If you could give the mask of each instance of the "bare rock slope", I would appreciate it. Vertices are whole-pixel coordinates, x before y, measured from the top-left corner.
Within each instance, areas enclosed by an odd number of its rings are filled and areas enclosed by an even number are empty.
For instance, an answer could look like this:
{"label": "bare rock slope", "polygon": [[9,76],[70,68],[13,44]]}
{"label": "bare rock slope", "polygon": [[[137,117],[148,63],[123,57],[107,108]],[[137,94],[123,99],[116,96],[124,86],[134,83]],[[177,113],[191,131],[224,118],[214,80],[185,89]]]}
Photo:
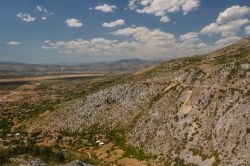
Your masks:
{"label": "bare rock slope", "polygon": [[35,119],[32,125],[32,130],[54,131],[64,129],[72,131],[76,131],[85,130],[93,126],[115,129],[120,128],[125,128],[128,142],[132,145],[142,149],[149,154],[154,154],[171,162],[180,159],[185,161],[185,163],[191,163],[199,165],[210,165],[218,163],[221,165],[250,165],[250,55],[250,38],[245,38],[235,44],[206,55],[179,59],[166,62],[143,72],[136,73],[128,76],[124,76],[123,81],[114,81],[110,87],[100,90],[81,99],[78,99],[64,104],[57,110],[41,118]]}

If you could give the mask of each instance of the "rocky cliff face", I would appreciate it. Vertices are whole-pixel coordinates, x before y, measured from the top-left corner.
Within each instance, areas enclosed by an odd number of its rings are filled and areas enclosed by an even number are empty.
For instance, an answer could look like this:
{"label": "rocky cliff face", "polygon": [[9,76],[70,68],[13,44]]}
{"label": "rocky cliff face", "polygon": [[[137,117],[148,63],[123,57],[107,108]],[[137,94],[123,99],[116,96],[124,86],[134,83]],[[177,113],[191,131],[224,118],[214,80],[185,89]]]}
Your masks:
{"label": "rocky cliff face", "polygon": [[178,59],[161,64],[149,70],[128,76],[124,78],[124,83],[115,83],[108,88],[100,90],[81,99],[78,99],[64,104],[57,110],[42,118],[34,120],[32,126],[32,130],[54,131],[64,129],[72,131],[86,130],[90,127],[95,126],[114,129],[121,128],[126,129],[128,143],[134,146],[142,149],[149,154],[154,154],[167,160],[172,161],[179,159],[183,160],[187,163],[191,163],[201,165],[211,165],[220,162],[221,165],[250,165],[250,55],[250,38],[246,38],[235,44],[215,52],[202,56]]}
{"label": "rocky cliff face", "polygon": [[47,131],[53,131],[63,129],[67,130],[72,131],[82,130],[90,127],[96,125],[100,126],[104,128],[107,127],[111,128],[120,127],[127,127],[131,124],[134,119],[143,109],[143,107],[162,91],[163,86],[154,82],[153,83],[147,82],[138,82],[134,83],[117,85],[116,86],[101,90],[98,92],[90,95],[83,99],[79,99],[65,104],[57,111],[52,113],[51,116],[47,116],[44,120],[37,122],[36,127],[40,127]]}

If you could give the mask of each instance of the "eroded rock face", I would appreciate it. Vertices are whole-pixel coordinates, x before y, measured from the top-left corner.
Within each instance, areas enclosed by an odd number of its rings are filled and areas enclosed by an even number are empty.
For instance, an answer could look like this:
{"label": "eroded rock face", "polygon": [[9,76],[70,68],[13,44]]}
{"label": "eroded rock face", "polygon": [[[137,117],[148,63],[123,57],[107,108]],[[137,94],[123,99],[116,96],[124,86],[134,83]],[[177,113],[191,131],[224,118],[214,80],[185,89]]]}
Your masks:
{"label": "eroded rock face", "polygon": [[[226,83],[208,84],[207,79],[203,81],[197,79],[192,86],[179,86],[174,90],[168,91],[161,99],[154,103],[150,109],[142,116],[138,120],[134,128],[130,131],[129,138],[130,143],[138,147],[142,147],[147,153],[160,155],[166,158],[174,158],[179,155],[189,163],[201,165],[211,165],[216,160],[220,160],[222,165],[228,165],[249,164],[250,161],[248,157],[250,154],[249,148],[250,142],[249,138],[250,134],[249,124],[250,114],[249,85],[241,81],[245,79],[236,78],[233,84]],[[204,77],[210,77],[210,75],[219,80],[220,76],[216,71]],[[198,155],[193,156],[193,151],[198,151]],[[219,153],[219,158],[215,159],[215,153]],[[239,70],[239,74],[245,72]]]}
{"label": "eroded rock face", "polygon": [[95,165],[87,164],[85,163],[80,160],[76,160],[74,161],[73,161],[69,163],[62,165],[59,166],[93,166]]}
{"label": "eroded rock face", "polygon": [[79,99],[63,105],[58,111],[54,112],[41,121],[37,121],[34,125],[34,129],[41,129],[45,131],[57,130],[66,129],[71,131],[75,131],[85,129],[94,125],[100,126],[107,126],[111,128],[119,126],[120,127],[127,127],[133,120],[136,115],[141,112],[148,102],[162,91],[163,91],[163,86],[159,84],[153,83],[148,83],[138,82],[138,83],[118,85],[107,89],[102,90],[96,93],[90,95],[85,99]]}
{"label": "eroded rock face", "polygon": [[[22,163],[19,165],[24,166],[49,166],[50,164],[43,162],[41,159],[37,158],[36,159],[31,161],[27,163]],[[70,163],[58,165],[61,166],[94,166],[90,164],[87,164],[83,162],[80,160],[76,160],[71,162]]]}
{"label": "eroded rock face", "polygon": [[131,81],[108,88],[89,95],[84,99],[78,99],[64,104],[56,111],[43,118],[36,120],[33,124],[33,130],[53,131],[63,129],[74,131],[84,130],[94,125],[106,128],[123,128],[127,129],[127,139],[130,144],[136,147],[141,148],[148,154],[155,154],[171,161],[178,157],[182,159],[187,163],[191,163],[201,165],[211,165],[215,162],[224,165],[250,165],[250,77],[248,65],[250,58],[250,49],[248,40],[244,39],[241,46],[232,46],[224,49],[225,57],[222,50],[218,51],[204,57],[193,59],[181,59],[160,65],[155,68],[135,76],[137,81]]}
{"label": "eroded rock face", "polygon": [[244,160],[249,160],[250,150],[250,134],[249,130],[250,124],[250,111],[249,109],[250,103],[246,101],[240,101],[226,111],[224,116],[220,117],[220,118],[215,126],[213,130],[213,147],[221,154],[226,154],[223,156],[224,160],[232,160],[232,164],[234,165],[245,164]]}
{"label": "eroded rock face", "polygon": [[250,64],[242,64],[241,67],[243,70],[249,70],[250,68]]}

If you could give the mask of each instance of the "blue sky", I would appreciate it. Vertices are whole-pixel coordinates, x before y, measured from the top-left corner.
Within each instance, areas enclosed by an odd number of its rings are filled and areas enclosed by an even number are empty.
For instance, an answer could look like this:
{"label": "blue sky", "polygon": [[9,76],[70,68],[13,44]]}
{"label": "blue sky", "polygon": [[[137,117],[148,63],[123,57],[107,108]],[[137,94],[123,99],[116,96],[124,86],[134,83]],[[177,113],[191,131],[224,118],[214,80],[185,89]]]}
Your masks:
{"label": "blue sky", "polygon": [[141,0],[76,0],[72,1],[66,0],[0,0],[0,18],[1,22],[0,31],[0,61],[10,61],[30,63],[55,64],[67,62],[70,63],[85,63],[103,61],[112,61],[120,59],[134,58],[149,59],[166,59],[205,53],[225,46],[235,42],[246,35],[250,35],[250,0],[244,0]]}

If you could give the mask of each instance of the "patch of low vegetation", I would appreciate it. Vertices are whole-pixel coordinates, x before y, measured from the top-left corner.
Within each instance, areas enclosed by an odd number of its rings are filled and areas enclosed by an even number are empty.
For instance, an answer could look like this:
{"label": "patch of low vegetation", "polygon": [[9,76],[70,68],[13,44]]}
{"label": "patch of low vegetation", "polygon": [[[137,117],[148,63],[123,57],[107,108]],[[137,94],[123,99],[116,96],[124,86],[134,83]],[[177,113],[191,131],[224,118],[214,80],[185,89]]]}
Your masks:
{"label": "patch of low vegetation", "polygon": [[21,86],[22,85],[27,84],[25,83],[29,83],[25,81],[19,81],[17,82],[0,82],[0,91],[9,91],[14,90]]}
{"label": "patch of low vegetation", "polygon": [[209,158],[209,156],[202,153],[200,150],[196,149],[190,149],[192,152],[193,156],[200,156],[201,157],[203,161]]}
{"label": "patch of low vegetation", "polygon": [[124,152],[124,157],[137,158],[135,159],[142,160],[147,160],[151,158],[152,158],[152,156],[148,156],[142,151],[144,150],[138,149],[132,146],[127,144],[125,138],[126,138],[124,129],[119,131],[112,131],[108,132],[106,136],[108,140],[114,143],[114,145],[119,146],[125,153]]}
{"label": "patch of low vegetation", "polygon": [[0,165],[10,162],[9,159],[17,156],[27,154],[32,156],[41,158],[44,161],[48,163],[61,163],[65,162],[66,159],[64,153],[60,150],[54,150],[50,147],[46,147],[34,145],[23,145],[21,146],[17,146],[8,148],[0,152],[0,156],[1,160],[0,161]]}
{"label": "patch of low vegetation", "polygon": [[0,85],[0,91],[8,91],[17,89],[20,85]]}
{"label": "patch of low vegetation", "polygon": [[[101,148],[101,146],[96,143],[96,141],[101,140],[105,142],[105,144],[109,144],[110,143],[113,145],[112,148],[106,151],[109,158],[111,154],[115,153],[115,150],[119,149],[123,151],[124,151],[122,158],[134,158],[141,161],[147,161],[153,158],[153,156],[146,155],[143,151],[142,149],[139,149],[127,144],[125,135],[126,131],[125,129],[116,130],[102,129],[95,126],[92,126],[92,127],[85,131],[77,132],[72,133],[66,130],[61,130],[62,137],[72,137],[75,139],[72,141],[70,141],[70,146],[77,148],[79,144],[84,145],[84,146],[80,148],[90,149],[97,150]],[[100,162],[101,163],[105,163],[105,162],[101,160],[100,156],[95,153],[91,153],[92,158],[95,157],[95,160]],[[88,144],[79,143],[79,140],[86,140]]]}

